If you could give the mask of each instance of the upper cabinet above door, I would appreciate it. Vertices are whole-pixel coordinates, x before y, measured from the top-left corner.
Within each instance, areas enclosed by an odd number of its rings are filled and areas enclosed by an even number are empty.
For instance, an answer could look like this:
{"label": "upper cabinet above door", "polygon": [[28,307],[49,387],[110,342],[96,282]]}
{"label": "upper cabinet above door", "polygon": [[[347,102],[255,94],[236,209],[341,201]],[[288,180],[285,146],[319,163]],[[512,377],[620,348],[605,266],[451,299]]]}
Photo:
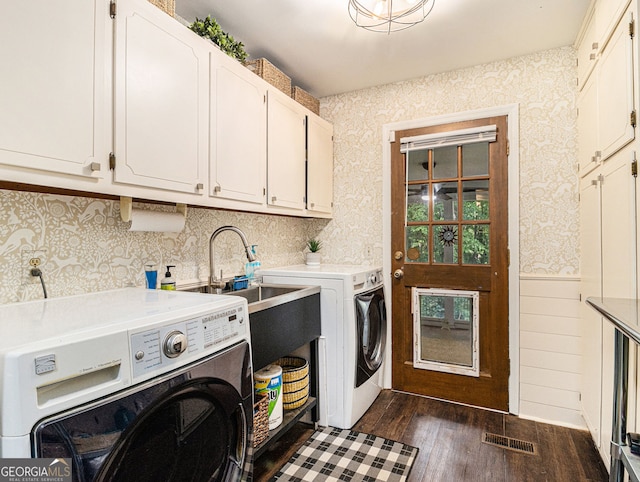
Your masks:
{"label": "upper cabinet above door", "polygon": [[210,143],[210,195],[219,198],[262,204],[265,200],[267,153],[266,134],[266,85],[264,81],[243,66],[236,60],[217,50],[212,48],[211,54],[211,89],[210,110],[211,114]]}
{"label": "upper cabinet above door", "polygon": [[179,23],[145,0],[118,0],[115,24],[115,143],[114,182],[196,194],[205,194],[209,123],[208,117],[209,101],[209,59],[207,43]]}
{"label": "upper cabinet above door", "polygon": [[110,59],[110,45],[107,32],[108,8],[103,1],[73,0],[54,2],[47,0],[3,1],[0,19],[2,72],[0,86],[0,164],[85,177],[106,177],[109,150],[107,136],[108,123],[107,72]]}

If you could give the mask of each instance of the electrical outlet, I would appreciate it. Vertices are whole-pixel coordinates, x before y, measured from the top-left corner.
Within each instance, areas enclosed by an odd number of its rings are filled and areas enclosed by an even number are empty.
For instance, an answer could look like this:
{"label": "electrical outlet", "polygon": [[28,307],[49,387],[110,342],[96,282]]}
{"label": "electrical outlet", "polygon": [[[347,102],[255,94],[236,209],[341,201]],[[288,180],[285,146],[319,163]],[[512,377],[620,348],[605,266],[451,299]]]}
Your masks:
{"label": "electrical outlet", "polygon": [[42,269],[47,260],[47,249],[32,249],[26,248],[21,251],[22,266],[25,266],[25,278],[27,282],[39,282],[37,278],[31,275],[31,270],[35,268]]}

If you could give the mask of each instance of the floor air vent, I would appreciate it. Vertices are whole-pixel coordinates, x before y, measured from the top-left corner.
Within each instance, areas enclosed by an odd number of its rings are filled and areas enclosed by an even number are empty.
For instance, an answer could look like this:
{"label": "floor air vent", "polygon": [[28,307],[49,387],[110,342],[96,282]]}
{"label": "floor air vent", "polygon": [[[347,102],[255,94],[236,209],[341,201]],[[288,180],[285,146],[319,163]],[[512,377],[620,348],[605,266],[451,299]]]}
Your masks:
{"label": "floor air vent", "polygon": [[527,454],[536,455],[537,453],[535,446],[533,443],[500,435],[485,432],[482,441],[485,443],[497,446],[518,452]]}

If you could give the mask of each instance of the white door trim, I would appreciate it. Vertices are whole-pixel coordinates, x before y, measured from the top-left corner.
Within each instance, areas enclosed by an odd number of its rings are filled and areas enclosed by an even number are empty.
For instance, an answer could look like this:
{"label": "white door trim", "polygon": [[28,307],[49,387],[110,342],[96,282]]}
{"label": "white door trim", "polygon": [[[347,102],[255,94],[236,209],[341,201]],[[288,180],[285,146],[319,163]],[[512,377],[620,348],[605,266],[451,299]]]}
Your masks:
{"label": "white door trim", "polygon": [[[509,145],[508,168],[508,245],[510,252],[509,281],[509,346],[510,366],[509,389],[509,412],[515,414],[519,414],[519,209],[519,104],[509,104],[503,106],[436,116],[420,119],[396,122],[383,125],[382,139],[383,149],[383,264],[386,287],[391,287],[391,198],[390,165],[391,153],[390,144],[394,139],[395,131],[484,118],[495,116],[508,116],[508,137]],[[391,337],[387,337],[386,360],[384,371],[384,387],[391,388]],[[387,302],[388,320],[391,320],[391,298]]]}

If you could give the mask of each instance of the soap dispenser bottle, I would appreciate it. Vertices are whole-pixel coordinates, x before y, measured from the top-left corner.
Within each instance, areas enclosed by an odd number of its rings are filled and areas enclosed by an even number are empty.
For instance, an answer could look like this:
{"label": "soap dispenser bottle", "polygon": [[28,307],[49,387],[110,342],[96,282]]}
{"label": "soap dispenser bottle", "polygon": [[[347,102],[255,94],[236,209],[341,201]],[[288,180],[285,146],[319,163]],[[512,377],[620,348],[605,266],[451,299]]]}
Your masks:
{"label": "soap dispenser bottle", "polygon": [[161,281],[161,289],[164,290],[176,290],[176,285],[175,278],[172,277],[172,274],[170,270],[172,268],[176,266],[172,265],[167,265],[167,270],[165,274],[165,276]]}
{"label": "soap dispenser bottle", "polygon": [[[261,266],[260,261],[256,260],[252,261],[246,263],[245,268],[245,274],[247,277],[250,285],[253,285],[257,282],[256,277]],[[255,259],[256,253],[256,245],[252,245],[251,250]]]}

